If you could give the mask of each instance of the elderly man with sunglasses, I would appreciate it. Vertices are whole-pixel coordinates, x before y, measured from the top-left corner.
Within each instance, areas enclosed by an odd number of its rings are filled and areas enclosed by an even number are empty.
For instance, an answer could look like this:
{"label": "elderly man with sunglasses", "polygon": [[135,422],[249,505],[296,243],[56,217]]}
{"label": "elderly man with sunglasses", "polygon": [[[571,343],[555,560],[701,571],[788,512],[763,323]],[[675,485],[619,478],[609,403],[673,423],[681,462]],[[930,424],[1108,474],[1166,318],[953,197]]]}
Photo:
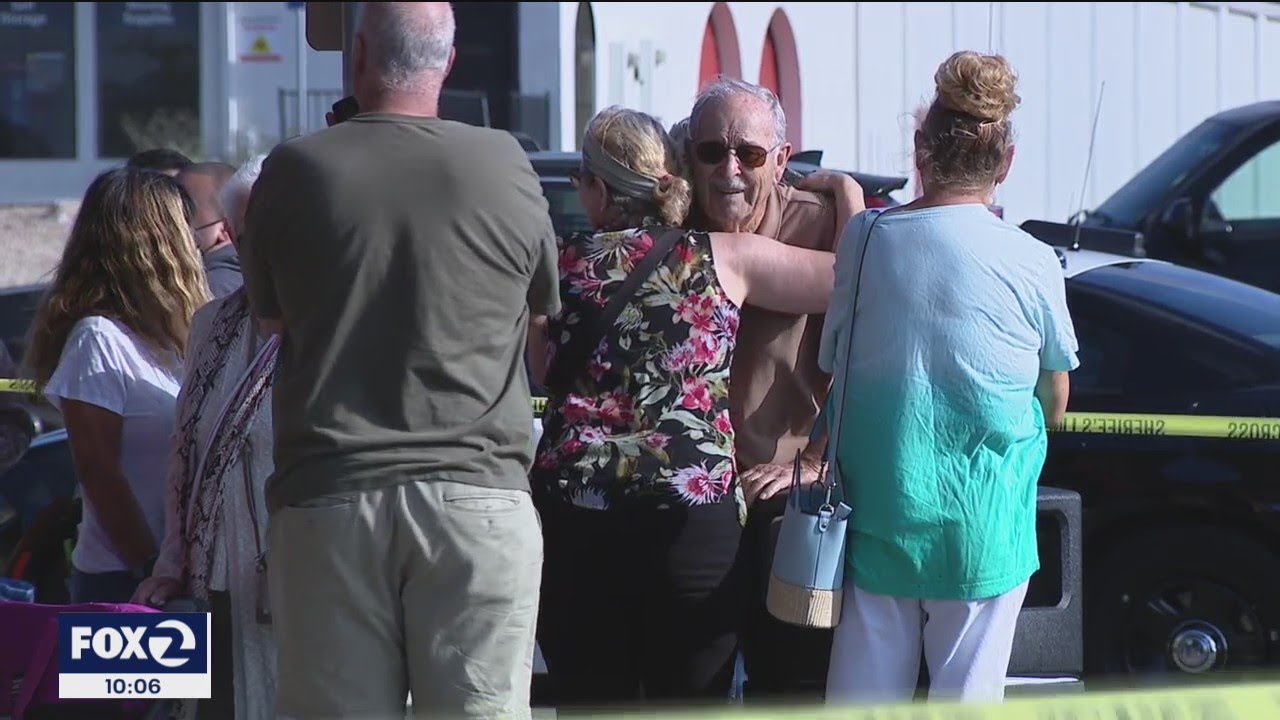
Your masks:
{"label": "elderly man with sunglasses", "polygon": [[[739,557],[750,580],[743,648],[747,677],[745,694],[748,701],[798,695],[820,696],[825,685],[832,633],[789,626],[773,618],[765,608],[771,522],[782,514],[797,449],[804,452],[805,482],[817,480],[823,444],[808,442],[831,380],[818,366],[818,348],[823,325],[823,316],[793,316],[746,306],[741,313],[737,355],[731,368],[730,401],[740,479],[750,508]],[[832,202],[822,194],[804,189],[834,188],[860,199],[863,191],[852,178],[840,173],[822,173],[793,187],[783,181],[792,147],[786,140],[786,118],[778,99],[769,89],[722,76],[701,92],[688,120],[671,131],[683,137],[692,171],[695,200],[688,224],[707,231],[760,233],[791,245],[834,252],[840,235]]]}

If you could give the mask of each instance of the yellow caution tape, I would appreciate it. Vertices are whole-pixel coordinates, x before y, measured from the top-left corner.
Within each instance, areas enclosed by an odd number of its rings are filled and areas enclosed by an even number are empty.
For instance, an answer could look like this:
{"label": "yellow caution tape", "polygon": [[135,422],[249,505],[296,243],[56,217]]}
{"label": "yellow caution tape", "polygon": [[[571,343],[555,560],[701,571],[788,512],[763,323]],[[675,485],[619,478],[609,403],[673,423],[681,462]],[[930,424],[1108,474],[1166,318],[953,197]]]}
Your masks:
{"label": "yellow caution tape", "polygon": [[29,380],[0,378],[0,393],[33,394],[37,394],[39,389],[35,381]]}
{"label": "yellow caution tape", "polygon": [[829,720],[990,720],[1249,720],[1280,717],[1280,684],[1239,684],[1227,686],[1165,691],[1088,693],[1028,697],[1011,697],[1001,704],[921,703],[850,708],[837,706],[779,707],[766,709],[665,711],[645,710],[601,716],[608,718],[646,717],[664,720],[703,720],[724,719],[753,720]]}
{"label": "yellow caution tape", "polygon": [[1067,413],[1064,423],[1051,429],[1059,433],[1080,433],[1114,435],[1160,436],[1233,439],[1244,440],[1280,440],[1280,418],[1146,414],[1100,413]]}
{"label": "yellow caution tape", "polygon": [[[1063,423],[1050,429],[1055,433],[1210,438],[1245,440],[1280,440],[1280,418],[1182,415],[1135,413],[1105,413],[1073,412],[1067,414]],[[30,380],[0,378],[0,393],[39,395],[39,385]],[[540,417],[545,411],[548,401],[546,397],[533,397],[532,408],[534,415]]]}
{"label": "yellow caution tape", "polygon": [[[1280,440],[1280,418],[1219,416],[1204,416],[1134,413],[1100,413],[1077,412],[1066,414],[1063,424],[1049,428],[1054,433],[1211,438],[1246,440]],[[533,398],[534,414],[540,416],[546,410],[547,398]]]}

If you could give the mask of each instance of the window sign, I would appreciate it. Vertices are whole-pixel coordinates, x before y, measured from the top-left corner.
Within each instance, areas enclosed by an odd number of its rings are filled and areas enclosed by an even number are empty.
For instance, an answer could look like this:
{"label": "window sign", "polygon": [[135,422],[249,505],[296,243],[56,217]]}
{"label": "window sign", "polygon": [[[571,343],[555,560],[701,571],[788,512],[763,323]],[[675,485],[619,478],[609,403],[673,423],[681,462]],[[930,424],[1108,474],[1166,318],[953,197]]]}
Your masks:
{"label": "window sign", "polygon": [[0,159],[74,159],[76,155],[76,105],[74,29],[75,4],[55,2],[0,2]]}
{"label": "window sign", "polygon": [[144,149],[166,147],[181,151],[193,157],[201,155],[200,58],[200,7],[197,3],[133,2],[96,2],[99,109],[99,155],[105,158],[125,158]]}

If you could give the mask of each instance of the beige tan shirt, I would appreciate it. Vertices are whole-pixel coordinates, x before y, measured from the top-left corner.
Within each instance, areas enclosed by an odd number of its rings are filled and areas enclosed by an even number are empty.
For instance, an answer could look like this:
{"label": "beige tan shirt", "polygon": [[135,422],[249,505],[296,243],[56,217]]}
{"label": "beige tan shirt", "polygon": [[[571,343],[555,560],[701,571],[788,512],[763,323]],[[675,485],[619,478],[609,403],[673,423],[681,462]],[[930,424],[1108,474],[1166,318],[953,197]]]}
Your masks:
{"label": "beige tan shirt", "polygon": [[[797,450],[804,449],[829,386],[829,376],[819,369],[817,360],[824,315],[794,316],[749,306],[743,308],[730,381],[731,416],[736,435],[736,451],[739,473],[761,463],[792,463]],[[818,195],[779,185],[774,189],[758,232],[794,246],[835,251],[835,210],[830,201]]]}

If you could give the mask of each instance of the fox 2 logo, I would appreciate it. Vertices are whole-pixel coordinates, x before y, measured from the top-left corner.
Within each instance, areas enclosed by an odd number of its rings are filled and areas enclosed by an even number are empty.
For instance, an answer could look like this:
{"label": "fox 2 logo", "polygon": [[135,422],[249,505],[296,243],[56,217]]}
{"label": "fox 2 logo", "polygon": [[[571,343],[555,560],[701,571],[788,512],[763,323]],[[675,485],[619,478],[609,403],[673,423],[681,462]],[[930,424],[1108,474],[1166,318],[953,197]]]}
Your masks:
{"label": "fox 2 logo", "polygon": [[206,613],[64,613],[59,616],[60,673],[113,674],[204,674],[208,672],[210,649],[209,640],[210,616]]}

